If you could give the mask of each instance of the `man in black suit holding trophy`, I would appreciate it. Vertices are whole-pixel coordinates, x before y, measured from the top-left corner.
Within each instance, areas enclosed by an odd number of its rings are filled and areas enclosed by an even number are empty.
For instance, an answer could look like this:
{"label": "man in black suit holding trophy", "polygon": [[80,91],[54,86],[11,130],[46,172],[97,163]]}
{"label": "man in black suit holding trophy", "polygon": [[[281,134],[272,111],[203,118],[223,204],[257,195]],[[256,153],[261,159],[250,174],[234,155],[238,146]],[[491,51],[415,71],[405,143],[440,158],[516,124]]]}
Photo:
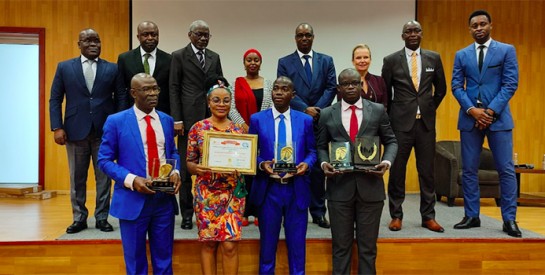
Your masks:
{"label": "man in black suit holding trophy", "polygon": [[[358,248],[358,274],[376,274],[375,264],[377,248],[376,243],[378,236],[380,220],[385,198],[384,182],[382,177],[395,158],[397,151],[397,142],[383,105],[375,103],[362,99],[360,95],[361,89],[360,77],[356,69],[346,69],[339,74],[337,89],[342,96],[342,100],[322,110],[319,122],[320,131],[317,140],[317,144],[319,160],[327,178],[326,197],[330,214],[332,237],[333,274],[350,274],[351,252],[354,233],[354,222],[356,226],[356,237]],[[332,146],[344,142],[349,142],[347,151],[354,155],[355,148],[360,147],[355,143],[378,136],[384,147],[382,161],[366,170],[340,171],[335,169],[330,162],[329,144],[333,142]],[[380,161],[380,148],[376,154]]]}

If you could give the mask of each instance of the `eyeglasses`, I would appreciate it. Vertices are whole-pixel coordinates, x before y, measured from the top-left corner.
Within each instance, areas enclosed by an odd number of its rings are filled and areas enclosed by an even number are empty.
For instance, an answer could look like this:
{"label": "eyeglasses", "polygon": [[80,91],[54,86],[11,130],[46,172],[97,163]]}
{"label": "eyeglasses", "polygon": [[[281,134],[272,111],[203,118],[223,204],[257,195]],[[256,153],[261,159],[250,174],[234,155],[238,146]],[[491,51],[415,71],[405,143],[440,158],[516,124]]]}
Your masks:
{"label": "eyeglasses", "polygon": [[205,37],[203,38],[209,39],[212,35],[210,33],[200,32],[195,32],[191,31],[191,33],[192,33],[198,37],[200,38]]}
{"label": "eyeglasses", "polygon": [[222,103],[226,105],[229,105],[231,101],[231,98],[224,98],[222,101],[222,99],[218,97],[214,97],[210,99],[210,102],[216,105],[218,105]]}
{"label": "eyeglasses", "polygon": [[304,37],[308,39],[312,38],[314,35],[311,33],[299,33],[294,36],[298,39],[302,39]]}
{"label": "eyeglasses", "polygon": [[146,94],[159,94],[161,91],[160,87],[156,86],[152,86],[154,87],[146,87],[138,88],[134,88],[134,90],[144,92]]}
{"label": "eyeglasses", "polygon": [[351,82],[343,82],[339,83],[340,86],[346,89],[350,87],[350,86],[357,87],[362,84],[361,83],[360,81],[353,81]]}

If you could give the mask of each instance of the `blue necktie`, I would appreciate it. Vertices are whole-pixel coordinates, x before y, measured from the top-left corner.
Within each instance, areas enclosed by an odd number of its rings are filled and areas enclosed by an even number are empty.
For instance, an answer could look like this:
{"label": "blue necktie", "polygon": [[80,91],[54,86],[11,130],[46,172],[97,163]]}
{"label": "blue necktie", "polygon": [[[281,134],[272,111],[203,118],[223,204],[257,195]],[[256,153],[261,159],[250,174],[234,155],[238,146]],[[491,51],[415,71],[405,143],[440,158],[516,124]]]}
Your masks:
{"label": "blue necktie", "polygon": [[310,57],[309,55],[305,55],[302,57],[306,60],[305,63],[304,68],[307,76],[308,82],[311,83],[312,81],[312,74],[311,67],[309,61]]}
{"label": "blue necktie", "polygon": [[286,133],[285,116],[282,114],[280,114],[279,117],[280,119],[278,127],[278,141],[277,139],[278,145],[278,156],[276,157],[280,158],[280,150],[287,145],[286,142]]}

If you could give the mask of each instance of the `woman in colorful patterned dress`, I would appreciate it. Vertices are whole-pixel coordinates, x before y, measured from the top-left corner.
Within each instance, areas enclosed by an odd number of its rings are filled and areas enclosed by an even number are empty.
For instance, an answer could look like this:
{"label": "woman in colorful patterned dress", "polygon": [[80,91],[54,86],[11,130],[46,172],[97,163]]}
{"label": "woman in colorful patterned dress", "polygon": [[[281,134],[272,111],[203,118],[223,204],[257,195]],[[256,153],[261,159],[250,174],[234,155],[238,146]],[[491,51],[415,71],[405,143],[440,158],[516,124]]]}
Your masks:
{"label": "woman in colorful patterned dress", "polygon": [[211,116],[194,124],[191,128],[188,135],[187,160],[187,169],[192,175],[196,175],[196,180],[193,191],[194,195],[194,205],[199,239],[202,243],[201,252],[201,264],[203,274],[216,274],[216,257],[219,246],[221,249],[221,256],[224,274],[236,274],[238,270],[238,242],[241,238],[241,226],[245,203],[245,198],[238,198],[233,195],[237,182],[237,175],[227,173],[214,173],[207,167],[201,165],[204,131],[214,131],[232,133],[243,133],[243,129],[228,119],[232,97],[230,90],[221,80],[219,85],[214,85],[209,91],[207,95]]}

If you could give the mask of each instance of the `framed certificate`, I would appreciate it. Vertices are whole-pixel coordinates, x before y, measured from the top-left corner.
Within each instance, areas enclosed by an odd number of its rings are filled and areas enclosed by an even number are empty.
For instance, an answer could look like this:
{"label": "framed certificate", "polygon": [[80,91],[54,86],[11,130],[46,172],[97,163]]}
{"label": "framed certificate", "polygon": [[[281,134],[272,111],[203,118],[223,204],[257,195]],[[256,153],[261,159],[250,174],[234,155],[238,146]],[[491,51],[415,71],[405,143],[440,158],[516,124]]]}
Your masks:
{"label": "framed certificate", "polygon": [[204,131],[203,153],[202,160],[204,166],[206,166],[217,172],[234,172],[236,169],[240,174],[256,175],[257,141],[257,135],[243,134],[238,134],[210,131]]}

